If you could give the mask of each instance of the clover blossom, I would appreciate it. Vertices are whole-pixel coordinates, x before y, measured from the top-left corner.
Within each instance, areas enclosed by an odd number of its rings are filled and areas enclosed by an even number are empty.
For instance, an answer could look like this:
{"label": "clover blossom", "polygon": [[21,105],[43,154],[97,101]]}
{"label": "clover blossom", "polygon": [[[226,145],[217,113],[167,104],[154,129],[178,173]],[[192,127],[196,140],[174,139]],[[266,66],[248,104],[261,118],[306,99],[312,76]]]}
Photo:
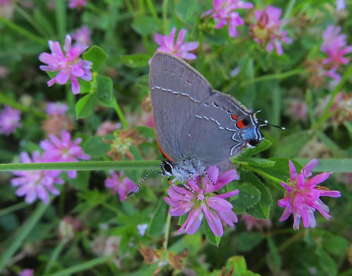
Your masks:
{"label": "clover blossom", "polygon": [[40,69],[44,71],[51,71],[53,72],[60,71],[56,76],[47,82],[48,86],[53,86],[56,82],[60,84],[65,84],[71,78],[71,88],[73,94],[79,94],[80,88],[77,78],[80,78],[86,81],[91,81],[92,79],[91,66],[92,68],[92,62],[84,60],[78,57],[89,47],[87,46],[79,45],[71,47],[72,40],[70,35],[66,35],[65,43],[64,47],[65,55],[62,52],[60,44],[56,41],[54,42],[50,40],[48,43],[52,53],[43,53],[39,55],[39,60],[48,65],[41,65]]}
{"label": "clover blossom", "polygon": [[18,275],[21,276],[34,276],[34,270],[32,269],[25,269]]}
{"label": "clover blossom", "polygon": [[87,2],[86,4],[86,0],[69,0],[69,5],[68,3],[69,8],[74,9],[76,8],[79,9],[86,6]]}
{"label": "clover blossom", "polygon": [[246,225],[246,229],[247,231],[251,231],[253,228],[257,228],[260,231],[264,231],[264,227],[269,228],[270,228],[272,224],[270,220],[268,219],[258,219],[249,215],[245,213],[243,215],[242,213],[241,221],[244,221]]}
{"label": "clover blossom", "polygon": [[322,61],[324,65],[325,64],[332,64],[333,68],[337,69],[339,65],[344,64],[349,64],[349,59],[345,55],[352,52],[352,46],[347,44],[346,40],[347,38],[347,34],[340,34],[341,30],[341,25],[335,28],[333,25],[329,25],[323,34],[323,42],[321,46],[321,51],[325,53],[328,57]]}
{"label": "clover blossom", "polygon": [[[76,138],[73,142],[71,139],[71,134],[64,130],[61,133],[61,140],[53,134],[49,134],[49,139],[44,140],[40,142],[40,146],[44,151],[43,155],[43,159],[47,162],[78,162],[78,159],[87,160],[91,159],[89,155],[85,154],[80,146],[77,145],[83,140],[80,138]],[[74,170],[67,171],[68,178],[76,178],[78,173]]]}
{"label": "clover blossom", "polygon": [[[187,234],[192,234],[196,232],[201,224],[204,215],[213,233],[217,236],[223,236],[223,230],[222,221],[232,226],[239,220],[232,210],[233,207],[231,203],[224,199],[239,194],[239,189],[222,194],[216,194],[215,192],[219,190],[231,181],[240,179],[235,168],[224,173],[219,178],[219,169],[213,165],[207,171],[208,176],[204,177],[202,188],[193,180],[189,178],[187,185],[195,192],[193,193],[185,188],[173,185],[169,188],[168,193],[169,197],[164,197],[165,202],[172,207],[169,211],[171,216],[180,216],[190,212],[185,222],[178,231],[180,233],[184,228]],[[197,177],[197,183],[201,181],[201,177]]]}
{"label": "clover blossom", "polygon": [[105,186],[111,190],[112,194],[114,194],[118,193],[120,201],[123,202],[126,198],[129,192],[133,191],[137,186],[136,184],[127,177],[123,177],[123,172],[120,172],[119,175],[115,172],[114,171],[110,171],[110,175],[105,181]]}
{"label": "clover blossom", "polygon": [[196,59],[196,55],[188,52],[197,49],[199,44],[198,42],[188,42],[183,44],[183,41],[187,32],[185,29],[181,29],[179,33],[175,45],[175,37],[176,29],[174,26],[171,31],[169,36],[164,36],[160,34],[156,34],[154,38],[155,42],[161,46],[157,48],[157,51],[159,51],[171,53],[183,59],[189,60],[193,60]]}
{"label": "clover blossom", "polygon": [[229,26],[229,35],[232,37],[236,37],[237,33],[237,26],[240,26],[244,24],[243,20],[240,16],[238,12],[234,12],[234,10],[239,9],[249,9],[253,8],[253,4],[249,2],[245,2],[241,0],[213,0],[213,9],[207,11],[202,14],[202,17],[209,16],[213,17],[216,24],[215,29],[219,29],[228,24]]}
{"label": "clover blossom", "polygon": [[62,103],[48,102],[46,106],[46,113],[51,116],[57,115],[62,116],[60,115],[65,115],[65,114],[68,110],[68,106],[66,104]]}
{"label": "clover blossom", "polygon": [[307,178],[312,176],[312,171],[318,164],[318,160],[312,159],[301,171],[301,173],[297,175],[296,169],[292,161],[289,161],[290,175],[290,180],[287,184],[282,182],[281,185],[285,188],[286,192],[285,197],[277,202],[280,207],[286,207],[280,219],[281,222],[287,219],[292,212],[294,219],[293,227],[296,231],[299,227],[301,217],[305,228],[312,227],[313,229],[316,225],[316,220],[314,214],[315,210],[317,210],[328,220],[332,217],[328,214],[329,210],[328,206],[323,203],[320,199],[320,196],[336,197],[340,197],[341,193],[338,191],[329,191],[326,187],[316,186],[327,179],[331,173],[327,172],[317,175],[309,179]]}
{"label": "clover blossom", "polygon": [[283,55],[282,43],[291,43],[291,38],[287,37],[287,32],[280,29],[283,22],[279,19],[282,13],[282,10],[273,6],[268,6],[263,10],[256,10],[255,12],[256,24],[251,25],[250,32],[255,42],[259,43],[261,47],[265,47],[267,52],[271,52],[275,48],[278,55]]}
{"label": "clover blossom", "polygon": [[[18,196],[25,196],[25,201],[30,204],[34,202],[37,197],[41,200],[46,204],[48,204],[50,199],[48,191],[54,195],[58,195],[61,193],[56,189],[53,184],[62,184],[65,182],[57,176],[59,176],[61,172],[59,171],[13,171],[12,174],[19,177],[11,179],[12,186],[21,186],[16,190],[15,194]],[[32,155],[32,160],[26,152],[22,152],[20,156],[22,163],[41,163],[46,162],[40,155],[40,151],[34,151]]]}
{"label": "clover blossom", "polygon": [[91,39],[90,37],[92,33],[93,32],[86,27],[87,26],[82,26],[82,27],[76,30],[76,32],[71,35],[74,40],[76,40],[77,43],[84,46],[88,45],[88,47],[91,43]]}
{"label": "clover blossom", "polygon": [[20,114],[21,116],[21,111],[14,109],[9,106],[5,106],[3,110],[0,113],[0,134],[10,135],[10,134],[15,132],[16,128],[22,127],[22,124],[18,122],[21,120]]}

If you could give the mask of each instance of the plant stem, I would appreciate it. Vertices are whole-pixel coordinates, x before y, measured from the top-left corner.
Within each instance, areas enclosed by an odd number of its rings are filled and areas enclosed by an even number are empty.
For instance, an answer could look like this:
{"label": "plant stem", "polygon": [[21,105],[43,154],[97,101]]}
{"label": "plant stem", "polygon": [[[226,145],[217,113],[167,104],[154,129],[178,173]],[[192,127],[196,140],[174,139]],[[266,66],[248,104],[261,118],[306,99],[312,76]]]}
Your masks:
{"label": "plant stem", "polygon": [[150,11],[155,20],[160,27],[163,27],[163,25],[159,18],[158,17],[158,16],[151,0],[146,0],[147,3]]}
{"label": "plant stem", "polygon": [[163,26],[164,30],[163,33],[166,34],[168,29],[167,11],[168,1],[169,0],[163,0],[162,9]]}
{"label": "plant stem", "polygon": [[[2,93],[0,93],[0,104],[8,105],[14,108],[24,112],[30,112],[41,118],[46,118],[46,114],[44,112],[37,110],[32,107],[30,107],[30,108],[23,105],[8,97]],[[1,21],[1,17],[0,19]]]}
{"label": "plant stem", "polygon": [[168,213],[166,221],[165,231],[164,240],[164,246],[165,252],[167,251],[168,243],[169,234],[170,230],[171,216],[169,212]]}
{"label": "plant stem", "polygon": [[117,101],[115,99],[115,109],[117,114],[123,125],[125,129],[128,129],[129,127],[129,125],[123,114],[123,113]]}
{"label": "plant stem", "polygon": [[[270,175],[263,171],[259,169],[251,167],[251,166],[244,164],[242,164],[244,168],[245,168],[258,174],[268,179],[277,184],[280,184],[277,186],[281,187],[281,182],[285,182],[275,177]],[[282,189],[284,189],[283,187]]]}
{"label": "plant stem", "polygon": [[6,164],[0,164],[0,171],[17,171],[40,170],[61,170],[65,171],[70,170],[89,171],[96,170],[121,170],[144,169],[149,169],[161,163],[155,159],[154,161],[92,161],[70,162],[44,163],[28,163]]}
{"label": "plant stem", "polygon": [[28,22],[28,23],[32,25],[42,37],[49,37],[49,35],[35,20],[33,20],[31,16],[23,9],[18,5],[16,3],[15,8],[15,10],[23,16]]}
{"label": "plant stem", "polygon": [[322,124],[332,116],[334,115],[330,112],[331,105],[332,106],[336,96],[340,92],[343,87],[345,83],[348,79],[352,73],[352,65],[350,66],[349,66],[345,73],[344,73],[340,82],[339,83],[331,93],[330,99],[325,109],[317,123],[313,125],[312,129],[314,130],[318,130]]}
{"label": "plant stem", "polygon": [[11,258],[23,243],[23,242],[28,235],[36,224],[37,224],[39,220],[46,210],[50,205],[50,203],[46,205],[42,203],[40,203],[37,208],[31,216],[25,223],[16,236],[12,243],[10,243],[9,247],[3,252],[0,258],[0,273],[1,273]]}
{"label": "plant stem", "polygon": [[286,25],[291,14],[293,8],[295,4],[296,0],[290,0],[286,9],[285,12],[282,22],[282,23],[279,29],[281,31],[285,25]]}
{"label": "plant stem", "polygon": [[95,266],[103,264],[107,262],[112,258],[114,257],[114,254],[112,255],[96,258],[94,259],[80,264],[75,266],[73,266],[55,273],[51,274],[51,276],[66,276],[71,275],[78,272],[84,271],[90,269]]}
{"label": "plant stem", "polygon": [[259,77],[246,81],[240,83],[241,86],[244,86],[259,82],[264,81],[276,79],[282,79],[295,75],[300,74],[304,72],[305,71],[300,69],[297,69],[286,72],[277,74],[267,75],[260,77]]}
{"label": "plant stem", "polygon": [[66,21],[67,23],[66,14],[66,4],[64,0],[55,0],[55,5],[56,23],[59,35],[59,41],[62,40],[62,42],[65,38],[66,34]]}
{"label": "plant stem", "polygon": [[10,28],[15,31],[19,33],[24,36],[25,36],[38,43],[42,45],[47,45],[47,41],[38,36],[34,35],[30,32],[26,30],[18,25],[8,20],[3,17],[0,17],[0,23],[2,23]]}
{"label": "plant stem", "polygon": [[19,202],[21,203],[16,204],[0,210],[0,217],[11,213],[26,207],[28,206],[28,203],[24,202]]}
{"label": "plant stem", "polygon": [[50,268],[51,268],[54,262],[56,262],[60,254],[64,248],[65,244],[69,241],[68,240],[64,238],[64,239],[60,241],[60,243],[56,246],[51,255],[49,261],[46,266],[44,270],[44,275],[49,275],[46,273],[50,272]]}

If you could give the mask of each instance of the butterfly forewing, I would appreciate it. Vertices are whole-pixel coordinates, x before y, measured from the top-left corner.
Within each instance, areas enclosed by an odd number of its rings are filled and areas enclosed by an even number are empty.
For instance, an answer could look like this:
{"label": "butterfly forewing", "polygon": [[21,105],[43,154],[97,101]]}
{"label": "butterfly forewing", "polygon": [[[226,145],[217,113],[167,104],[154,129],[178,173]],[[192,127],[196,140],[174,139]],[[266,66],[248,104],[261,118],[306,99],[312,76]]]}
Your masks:
{"label": "butterfly forewing", "polygon": [[211,95],[212,89],[207,80],[185,62],[178,58],[170,54],[161,52],[157,52],[153,57],[151,61],[149,83],[152,101],[156,135],[161,151],[166,157],[172,161],[177,161],[182,157],[180,149],[180,143],[181,129],[190,119],[202,101]]}

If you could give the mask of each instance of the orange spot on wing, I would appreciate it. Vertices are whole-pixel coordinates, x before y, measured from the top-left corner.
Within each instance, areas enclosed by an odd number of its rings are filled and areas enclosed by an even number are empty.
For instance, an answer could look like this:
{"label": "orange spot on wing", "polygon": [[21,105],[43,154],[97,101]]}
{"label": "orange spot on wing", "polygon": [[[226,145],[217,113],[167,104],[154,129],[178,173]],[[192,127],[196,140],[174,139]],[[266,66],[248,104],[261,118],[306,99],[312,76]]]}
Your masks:
{"label": "orange spot on wing", "polygon": [[239,120],[236,124],[237,127],[241,129],[242,129],[246,126],[243,122],[243,120]]}
{"label": "orange spot on wing", "polygon": [[231,114],[231,118],[234,120],[237,120],[238,118],[235,114]]}

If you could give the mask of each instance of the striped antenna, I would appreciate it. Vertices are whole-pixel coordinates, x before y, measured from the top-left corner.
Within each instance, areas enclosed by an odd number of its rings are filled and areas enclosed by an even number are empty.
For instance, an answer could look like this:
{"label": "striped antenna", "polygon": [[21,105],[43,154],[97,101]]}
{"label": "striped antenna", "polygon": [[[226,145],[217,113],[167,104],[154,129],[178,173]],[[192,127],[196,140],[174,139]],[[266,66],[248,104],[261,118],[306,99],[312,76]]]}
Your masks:
{"label": "striped antenna", "polygon": [[129,192],[125,198],[127,198],[138,191],[140,187],[149,176],[156,168],[160,167],[160,165],[156,165],[155,167],[150,170],[137,186],[137,187],[130,192]]}

